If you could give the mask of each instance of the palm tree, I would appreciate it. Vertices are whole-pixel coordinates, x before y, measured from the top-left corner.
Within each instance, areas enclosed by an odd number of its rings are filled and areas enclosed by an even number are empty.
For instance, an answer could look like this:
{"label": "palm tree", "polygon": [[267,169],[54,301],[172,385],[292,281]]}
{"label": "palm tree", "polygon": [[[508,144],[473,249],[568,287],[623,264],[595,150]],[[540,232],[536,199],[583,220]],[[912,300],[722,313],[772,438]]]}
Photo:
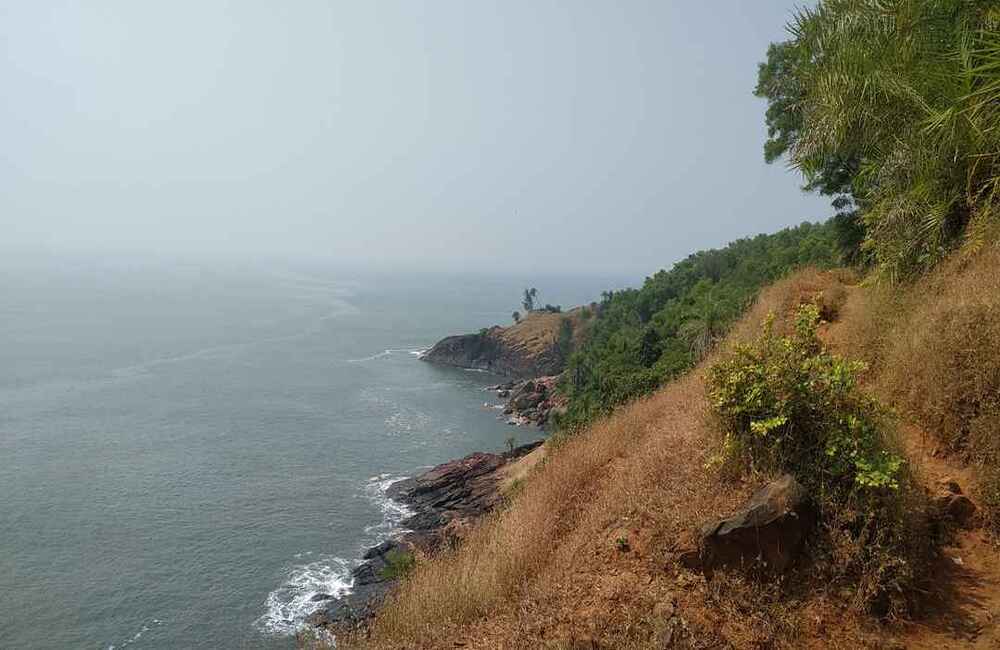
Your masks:
{"label": "palm tree", "polygon": [[685,321],[678,329],[678,336],[685,342],[697,362],[703,359],[714,347],[716,343],[725,333],[725,322],[718,304],[713,301],[704,305],[696,316]]}
{"label": "palm tree", "polygon": [[522,305],[526,312],[530,312],[534,310],[535,299],[538,293],[536,288],[525,288],[523,298]]}
{"label": "palm tree", "polygon": [[892,281],[916,273],[940,260],[960,240],[973,247],[1000,233],[1000,7],[959,0],[822,0],[814,9],[801,9],[788,27],[793,39],[770,50],[768,65],[762,67],[761,81],[771,84],[760,91],[770,99],[769,127],[793,124],[787,150],[791,161],[813,186],[819,175],[830,173],[830,161],[855,160],[848,170],[851,190],[862,209],[867,233],[866,247],[872,252],[883,276]]}

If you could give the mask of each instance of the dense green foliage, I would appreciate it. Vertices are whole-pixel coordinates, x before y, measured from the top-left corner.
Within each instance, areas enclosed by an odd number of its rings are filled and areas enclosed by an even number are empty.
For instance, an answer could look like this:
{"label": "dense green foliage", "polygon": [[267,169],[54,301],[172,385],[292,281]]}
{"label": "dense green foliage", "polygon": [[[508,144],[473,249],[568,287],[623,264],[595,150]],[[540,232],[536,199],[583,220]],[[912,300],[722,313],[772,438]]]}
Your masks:
{"label": "dense green foliage", "polygon": [[789,26],[791,40],[771,45],[759,72],[756,93],[768,100],[765,158],[770,162],[784,155],[804,174],[807,188],[838,197],[833,204],[863,222],[864,249],[881,275],[892,281],[912,276],[935,264],[963,241],[973,249],[996,239],[1000,221],[1000,5],[994,0],[822,0],[814,9],[802,9]]}
{"label": "dense green foliage", "polygon": [[736,467],[767,474],[789,472],[805,485],[819,510],[821,525],[817,569],[842,578],[854,588],[856,606],[888,614],[907,608],[906,594],[919,582],[926,535],[915,534],[926,518],[920,516],[920,496],[904,467],[902,457],[890,450],[890,424],[878,402],[859,389],[857,378],[864,365],[829,354],[817,336],[820,308],[804,304],[797,314],[794,334],[780,337],[773,329],[773,319],[765,324],[764,332],[754,343],[737,346],[710,369],[708,382],[710,401],[724,436],[718,461]]}
{"label": "dense green foliage", "polygon": [[563,429],[579,426],[627,401],[650,392],[694,365],[725,333],[732,322],[741,315],[760,288],[804,265],[831,266],[840,262],[839,237],[835,221],[820,225],[807,223],[772,234],[737,241],[722,249],[697,252],[667,271],[662,270],[646,280],[642,288],[605,293],[593,322],[588,327],[586,339],[570,358],[562,389],[569,399],[566,413],[558,422]]}

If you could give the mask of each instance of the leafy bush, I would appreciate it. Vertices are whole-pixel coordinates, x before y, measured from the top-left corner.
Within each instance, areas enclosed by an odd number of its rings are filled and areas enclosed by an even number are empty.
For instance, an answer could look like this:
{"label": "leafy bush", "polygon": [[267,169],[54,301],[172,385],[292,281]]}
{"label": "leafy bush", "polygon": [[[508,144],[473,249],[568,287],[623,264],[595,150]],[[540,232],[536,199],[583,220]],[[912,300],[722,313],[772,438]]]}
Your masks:
{"label": "leafy bush", "polygon": [[864,364],[843,359],[826,352],[817,337],[819,310],[815,305],[803,305],[798,312],[794,336],[778,337],[768,322],[763,335],[755,344],[737,346],[731,355],[710,368],[711,401],[726,433],[726,449],[765,471],[788,471],[801,476],[827,498],[860,488],[896,488],[902,459],[886,451],[883,441],[884,419],[876,402],[858,389],[856,376]]}
{"label": "leafy bush", "polygon": [[914,535],[909,527],[925,525],[921,503],[900,455],[892,452],[888,433],[892,430],[881,406],[858,388],[857,376],[864,366],[828,353],[818,337],[819,307],[805,304],[798,310],[793,334],[781,337],[774,332],[773,319],[766,322],[763,334],[752,344],[740,345],[709,369],[709,398],[724,435],[719,462],[765,474],[789,471],[808,488],[819,509],[823,523],[820,556],[831,575],[848,578],[855,588],[856,605],[890,614],[906,606],[906,595],[921,574],[927,535]]}

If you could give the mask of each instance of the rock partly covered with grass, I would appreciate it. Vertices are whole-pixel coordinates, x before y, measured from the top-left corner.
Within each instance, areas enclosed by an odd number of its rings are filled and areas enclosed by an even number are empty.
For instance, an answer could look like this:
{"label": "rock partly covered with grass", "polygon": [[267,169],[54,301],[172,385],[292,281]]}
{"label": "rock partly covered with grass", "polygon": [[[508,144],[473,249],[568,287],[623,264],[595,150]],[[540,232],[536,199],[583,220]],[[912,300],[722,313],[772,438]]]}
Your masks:
{"label": "rock partly covered with grass", "polygon": [[[592,312],[583,308],[576,308],[565,313],[531,312],[515,324],[508,327],[493,326],[474,333],[445,337],[420,357],[425,361],[437,364],[486,371],[506,377],[525,379],[559,374],[564,368],[569,349],[583,335],[584,325]],[[568,338],[563,332],[568,328]]]}

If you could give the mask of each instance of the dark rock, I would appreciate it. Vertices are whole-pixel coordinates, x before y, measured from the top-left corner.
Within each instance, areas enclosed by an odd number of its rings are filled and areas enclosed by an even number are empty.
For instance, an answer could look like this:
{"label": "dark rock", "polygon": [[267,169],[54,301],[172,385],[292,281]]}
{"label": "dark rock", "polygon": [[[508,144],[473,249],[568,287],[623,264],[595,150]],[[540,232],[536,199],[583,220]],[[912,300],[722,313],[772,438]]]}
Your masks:
{"label": "dark rock", "polygon": [[705,525],[701,530],[702,544],[701,561],[706,570],[724,566],[748,567],[753,566],[774,572],[782,572],[793,562],[802,546],[807,534],[815,521],[815,512],[803,487],[791,475],[784,475],[755,493],[743,509],[733,515]]}
{"label": "dark rock", "polygon": [[944,491],[949,493],[958,495],[962,494],[962,490],[958,482],[950,477],[946,477],[939,479],[938,484],[942,489]]}
{"label": "dark rock", "polygon": [[306,620],[307,624],[317,627],[329,627],[356,626],[370,619],[375,613],[391,587],[390,583],[384,582],[379,584],[367,586],[356,586],[350,594],[327,601],[324,607],[310,615]]}
{"label": "dark rock", "polygon": [[523,411],[535,407],[543,401],[544,397],[541,393],[533,392],[524,393],[512,399],[512,403],[515,409]]}
{"label": "dark rock", "polygon": [[380,544],[369,549],[362,555],[363,559],[367,560],[375,558],[380,556],[384,556],[391,551],[400,548],[400,543],[396,540],[389,539]]}
{"label": "dark rock", "polygon": [[445,524],[447,520],[443,513],[428,509],[430,510],[422,510],[404,520],[401,524],[408,529],[416,531],[427,531],[439,528]]}
{"label": "dark rock", "polygon": [[381,571],[387,566],[387,562],[382,557],[378,557],[360,565],[351,571],[354,586],[363,586],[376,584],[386,581]]}
{"label": "dark rock", "polygon": [[967,497],[959,493],[947,493],[939,496],[934,499],[934,506],[939,515],[944,518],[948,519],[961,526],[967,526],[970,522],[977,509],[974,503]]}
{"label": "dark rock", "polygon": [[311,602],[320,602],[333,599],[336,597],[331,594],[325,593],[318,593],[313,595],[310,599]]}

